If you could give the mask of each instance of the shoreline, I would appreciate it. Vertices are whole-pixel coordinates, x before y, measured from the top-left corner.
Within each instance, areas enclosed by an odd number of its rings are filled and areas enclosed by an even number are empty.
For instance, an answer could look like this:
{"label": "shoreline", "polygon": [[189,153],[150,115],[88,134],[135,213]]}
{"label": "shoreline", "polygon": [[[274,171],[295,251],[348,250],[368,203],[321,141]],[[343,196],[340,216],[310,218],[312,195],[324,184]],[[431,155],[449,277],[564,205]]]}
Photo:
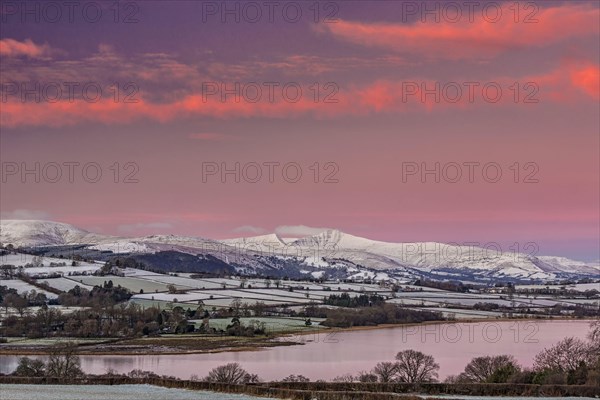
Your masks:
{"label": "shoreline", "polygon": [[[285,338],[326,335],[348,332],[377,330],[448,324],[463,324],[505,322],[524,322],[571,321],[595,321],[592,319],[560,316],[548,318],[479,318],[448,321],[428,321],[420,323],[390,324],[383,324],[375,326],[357,326],[346,328],[339,328],[319,327],[313,330],[292,331],[273,335],[271,338],[259,337],[256,343],[250,343],[246,345],[234,346],[227,346],[209,349],[188,349],[182,346],[181,348],[174,347],[164,351],[159,350],[160,347],[168,346],[168,342],[160,344],[161,340],[165,342],[171,340],[202,340],[208,337],[190,335],[185,337],[169,337],[149,338],[154,343],[150,343],[145,347],[141,345],[128,345],[137,346],[136,350],[119,349],[117,344],[113,351],[109,346],[104,352],[93,348],[89,351],[84,351],[78,346],[76,354],[80,356],[144,356],[207,354],[230,352],[265,351],[272,347],[305,345],[311,341],[286,341]],[[36,348],[29,347],[21,350],[16,346],[4,349],[0,344],[0,355],[9,356],[48,356],[52,346],[40,346]],[[119,339],[112,343],[122,341],[149,340],[147,338],[134,338],[130,339]],[[234,340],[239,337],[222,337],[226,340],[230,338]],[[85,346],[94,347],[93,343]]]}
{"label": "shoreline", "polygon": [[[542,318],[476,318],[455,320],[435,321],[427,321],[419,323],[389,324],[382,324],[374,326],[357,326],[346,328],[339,328],[335,327],[331,328],[324,328],[317,332],[343,332],[362,331],[408,327],[430,325],[452,324],[475,323],[508,322],[535,322],[558,321],[594,321],[594,319],[584,318],[578,318],[563,316],[556,316],[558,317]],[[287,333],[283,336],[303,335],[309,335],[316,332],[310,332],[302,331],[297,333]]]}

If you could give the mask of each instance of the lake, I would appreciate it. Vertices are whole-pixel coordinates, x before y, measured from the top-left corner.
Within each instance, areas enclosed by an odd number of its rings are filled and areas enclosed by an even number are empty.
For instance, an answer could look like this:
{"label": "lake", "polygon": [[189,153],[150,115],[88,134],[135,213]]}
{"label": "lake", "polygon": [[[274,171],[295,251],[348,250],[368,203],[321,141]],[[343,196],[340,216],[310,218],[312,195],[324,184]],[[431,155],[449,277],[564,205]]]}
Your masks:
{"label": "lake", "polygon": [[[287,340],[304,340],[307,344],[296,346],[285,346],[253,351],[229,352],[209,354],[110,356],[81,356],[82,368],[86,373],[101,374],[111,369],[119,373],[126,373],[134,369],[149,370],[161,375],[169,375],[188,380],[191,375],[204,376],[214,367],[231,362],[238,362],[249,372],[257,374],[264,380],[279,380],[291,374],[301,374],[314,380],[321,379],[329,380],[342,374],[355,374],[360,371],[369,370],[380,361],[392,361],[397,352],[407,349],[415,349],[434,356],[440,367],[440,379],[460,373],[473,357],[488,355],[511,354],[525,367],[532,366],[534,356],[544,348],[548,347],[569,336],[585,338],[589,330],[590,321],[576,320],[556,320],[552,321],[510,321],[438,324],[349,331],[334,333],[323,331],[311,335],[291,337]],[[0,373],[11,373],[16,367],[19,356],[0,356]]]}

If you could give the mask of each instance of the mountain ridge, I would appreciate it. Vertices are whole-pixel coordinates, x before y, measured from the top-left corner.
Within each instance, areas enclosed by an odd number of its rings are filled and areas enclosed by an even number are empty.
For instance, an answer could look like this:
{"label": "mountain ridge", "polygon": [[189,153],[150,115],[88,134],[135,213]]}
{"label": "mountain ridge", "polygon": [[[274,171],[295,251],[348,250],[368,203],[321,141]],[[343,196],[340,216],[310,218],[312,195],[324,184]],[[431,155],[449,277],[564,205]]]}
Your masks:
{"label": "mountain ridge", "polygon": [[274,233],[252,237],[218,240],[198,237],[169,235],[151,235],[139,237],[123,237],[97,234],[65,223],[34,220],[1,220],[0,225],[0,243],[17,247],[39,247],[80,245],[94,251],[116,254],[143,254],[150,255],[170,251],[194,255],[209,254],[246,273],[283,268],[293,268],[304,273],[319,273],[323,270],[338,274],[341,270],[352,275],[364,270],[384,274],[389,273],[406,277],[422,274],[443,279],[461,279],[468,277],[507,279],[512,278],[538,280],[556,279],[574,276],[589,277],[600,276],[600,267],[558,256],[539,256],[513,252],[506,254],[493,249],[470,246],[453,245],[437,242],[407,242],[399,243],[378,241],[349,234],[336,229],[327,230],[317,234],[296,239],[284,238]]}

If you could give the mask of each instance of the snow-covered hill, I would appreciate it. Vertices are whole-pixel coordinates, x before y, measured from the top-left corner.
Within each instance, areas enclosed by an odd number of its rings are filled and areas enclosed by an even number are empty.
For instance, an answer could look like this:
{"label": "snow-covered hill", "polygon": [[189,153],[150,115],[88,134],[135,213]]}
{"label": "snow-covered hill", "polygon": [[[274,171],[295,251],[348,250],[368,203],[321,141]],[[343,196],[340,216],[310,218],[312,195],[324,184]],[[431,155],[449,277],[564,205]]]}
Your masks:
{"label": "snow-covered hill", "polygon": [[458,246],[435,242],[401,243],[382,242],[359,237],[336,230],[328,230],[319,234],[298,239],[282,238],[275,234],[219,241],[204,238],[167,235],[155,235],[133,238],[126,238],[94,234],[67,224],[45,221],[4,220],[0,222],[0,242],[5,245],[12,244],[16,247],[28,247],[86,245],[88,249],[106,253],[151,254],[170,251],[189,254],[194,256],[209,255],[230,265],[240,272],[271,273],[277,270],[310,274],[325,272],[337,276],[352,276],[370,271],[372,275],[408,278],[422,276],[444,279],[513,279],[550,280],[574,277],[600,277],[600,267],[596,264],[589,264],[561,257],[535,256],[509,251],[502,251],[497,247],[482,248],[471,246]]}
{"label": "snow-covered hill", "polygon": [[496,245],[484,248],[472,246],[459,246],[435,242],[399,243],[382,242],[359,237],[344,233],[338,230],[329,230],[316,235],[307,237],[281,245],[281,240],[273,235],[266,235],[253,238],[233,239],[226,242],[231,245],[243,245],[251,242],[254,247],[259,246],[260,250],[286,254],[298,253],[308,257],[312,255],[317,258],[323,257],[331,263],[337,260],[349,261],[354,264],[376,270],[391,270],[409,272],[425,272],[434,275],[450,276],[471,275],[488,278],[512,278],[542,280],[548,280],[579,275],[583,276],[600,277],[600,269],[597,264],[588,264],[562,257],[536,256],[514,252]]}
{"label": "snow-covered hill", "polygon": [[55,246],[79,244],[99,243],[109,239],[109,237],[88,232],[68,224],[48,221],[34,220],[2,220],[0,223],[0,242],[4,245],[11,244],[16,247],[32,247]]}

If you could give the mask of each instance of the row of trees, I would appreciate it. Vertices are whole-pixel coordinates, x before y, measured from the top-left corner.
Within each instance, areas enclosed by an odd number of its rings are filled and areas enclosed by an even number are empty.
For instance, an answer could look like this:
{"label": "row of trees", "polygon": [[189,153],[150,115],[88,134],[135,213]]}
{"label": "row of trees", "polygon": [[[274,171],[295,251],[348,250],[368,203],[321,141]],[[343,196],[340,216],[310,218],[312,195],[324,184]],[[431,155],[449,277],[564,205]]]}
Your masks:
{"label": "row of trees", "polygon": [[258,375],[250,373],[244,369],[237,363],[229,363],[224,365],[216,367],[209,372],[207,376],[202,379],[200,379],[196,376],[192,376],[190,380],[200,380],[209,382],[233,384],[242,384],[257,383],[261,381]]}
{"label": "row of trees", "polygon": [[[69,307],[75,306],[84,307],[109,307],[128,300],[131,298],[131,293],[126,289],[120,286],[113,286],[112,281],[108,281],[101,286],[95,286],[90,290],[77,286],[65,293],[60,293],[57,299],[49,300],[45,293],[37,291],[34,289],[28,292],[19,293],[16,289],[5,286],[0,286],[0,306],[4,308],[7,312],[9,308],[14,308],[20,316],[24,315],[29,307],[48,305],[61,305]],[[31,282],[36,282],[29,277],[26,281]],[[52,288],[46,287],[46,290],[52,291]],[[38,284],[38,286],[43,286],[43,284]]]}
{"label": "row of trees", "polygon": [[131,337],[156,334],[160,332],[183,332],[187,330],[188,324],[186,313],[181,307],[177,307],[170,311],[162,310],[153,307],[143,308],[133,303],[123,303],[104,307],[97,306],[90,308],[75,310],[66,314],[57,309],[42,305],[37,312],[20,317],[16,316],[10,316],[5,319],[0,327],[0,335],[7,336],[25,336],[33,338],[50,337]]}
{"label": "row of trees", "polygon": [[370,371],[363,371],[355,376],[348,374],[334,378],[334,382],[359,382],[402,383],[418,383],[435,382],[438,376],[439,366],[435,361],[434,357],[415,350],[409,349],[400,352],[396,354],[395,361],[391,362],[380,362]]}
{"label": "row of trees", "polygon": [[573,337],[568,337],[562,340],[555,345],[545,349],[536,355],[534,359],[534,364],[532,369],[521,367],[512,356],[505,355],[481,357],[474,358],[460,375],[448,378],[448,382],[524,383],[545,384],[564,384],[593,385],[600,386],[600,321],[595,321],[591,326],[591,330],[586,341]]}
{"label": "row of trees", "polygon": [[50,354],[46,363],[38,359],[33,359],[26,357],[20,358],[18,366],[13,375],[31,377],[40,377],[44,376],[71,379],[83,377],[84,374],[81,368],[79,357],[75,354],[76,346],[70,342],[63,345],[54,346]]}
{"label": "row of trees", "polygon": [[[504,355],[476,357],[469,362],[462,373],[446,378],[446,383],[497,383],[542,384],[567,384],[600,386],[600,321],[595,321],[592,325],[588,340],[569,337],[562,340],[555,345],[545,349],[535,356],[533,368],[522,368],[512,355]],[[371,371],[362,372],[357,375],[342,375],[333,380],[341,382],[417,383],[433,382],[437,379],[439,367],[432,356],[413,350],[406,350],[396,354],[396,360],[392,362],[380,362]],[[291,381],[303,381],[303,377],[291,376]]]}
{"label": "row of trees", "polygon": [[339,295],[333,294],[329,296],[324,299],[324,304],[329,305],[341,307],[353,308],[360,307],[367,307],[375,305],[381,305],[385,301],[384,297],[377,294],[361,294],[357,296],[352,297],[346,292]]}
{"label": "row of trees", "polygon": [[395,304],[387,303],[380,303],[368,307],[324,309],[317,307],[306,307],[305,317],[321,317],[326,316],[326,320],[321,324],[330,327],[344,327],[344,328],[356,326],[374,326],[382,324],[419,323],[429,321],[442,321],[444,318],[441,312],[422,310],[413,310],[405,308]]}
{"label": "row of trees", "polygon": [[[180,305],[167,310],[152,307],[144,308],[134,303],[120,303],[104,307],[97,305],[86,309],[73,310],[69,313],[63,313],[57,308],[48,307],[45,303],[34,313],[30,313],[10,316],[5,319],[0,327],[0,335],[7,336],[26,336],[31,338],[50,337],[88,337],[99,338],[122,337],[136,337],[144,335],[154,335],[162,333],[186,333],[193,332],[214,334],[218,333],[233,336],[253,336],[266,334],[266,323],[253,319],[244,324],[240,319],[240,311],[233,308],[222,310],[219,316],[224,317],[233,316],[230,324],[224,329],[217,330],[209,327],[210,315],[208,310],[199,305],[196,309],[189,308],[185,311]],[[198,329],[189,321],[193,319],[204,321]]]}
{"label": "row of trees", "polygon": [[28,307],[42,306],[47,304],[48,300],[46,295],[33,289],[31,291],[20,294],[14,289],[10,288],[10,289],[5,286],[0,286],[0,306],[4,308],[7,314],[9,308],[14,308],[21,317],[26,313]]}
{"label": "row of trees", "polygon": [[109,307],[126,301],[130,299],[131,295],[130,291],[120,286],[114,286],[111,280],[104,282],[103,286],[95,286],[90,290],[77,286],[65,293],[60,294],[57,299],[58,304],[66,306],[93,307]]}

